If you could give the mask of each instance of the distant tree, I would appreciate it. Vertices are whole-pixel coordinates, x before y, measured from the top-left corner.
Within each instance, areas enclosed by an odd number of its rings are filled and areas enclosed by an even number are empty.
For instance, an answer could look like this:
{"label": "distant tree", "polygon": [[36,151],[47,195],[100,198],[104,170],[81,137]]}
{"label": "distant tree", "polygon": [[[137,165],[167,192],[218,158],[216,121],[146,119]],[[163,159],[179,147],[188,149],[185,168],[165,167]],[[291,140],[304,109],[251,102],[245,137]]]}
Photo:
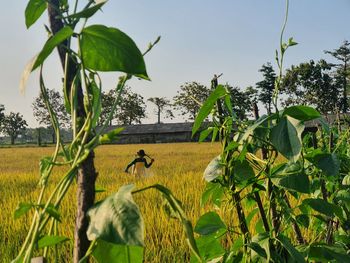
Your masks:
{"label": "distant tree", "polygon": [[330,54],[342,63],[331,65],[336,68],[335,76],[336,84],[340,86],[342,91],[342,96],[340,104],[340,108],[343,113],[345,113],[349,110],[348,93],[349,83],[350,69],[349,65],[350,59],[350,44],[347,40],[343,42],[343,43],[339,48],[332,51],[325,51],[326,54]]}
{"label": "distant tree", "polygon": [[4,105],[0,104],[0,127],[1,125],[1,124],[5,116],[5,112],[4,114],[5,109]]}
{"label": "distant tree", "polygon": [[261,69],[258,71],[263,74],[263,78],[265,78],[261,81],[256,83],[256,87],[259,91],[259,95],[258,97],[259,101],[263,103],[269,115],[271,113],[271,109],[272,99],[274,88],[276,77],[276,75],[271,63],[267,62],[269,63],[263,65]]}
{"label": "distant tree", "polygon": [[[53,90],[47,89],[47,95],[54,112],[56,113],[58,120],[60,124],[60,127],[65,128],[69,127],[70,120],[65,108],[63,99],[59,92]],[[45,103],[41,92],[38,97],[37,96],[32,104],[33,114],[36,120],[41,124],[45,125],[49,129],[51,129],[52,137],[52,143],[55,143],[55,139],[56,139],[54,130],[53,130],[50,118],[50,115]]]}
{"label": "distant tree", "polygon": [[200,108],[202,103],[209,97],[210,91],[207,87],[197,82],[187,82],[180,87],[180,91],[178,91],[176,96],[173,98],[174,102],[174,107],[179,110],[180,110],[182,115],[189,115],[189,120],[194,120]]}
{"label": "distant tree", "polygon": [[251,112],[254,99],[255,98],[251,95],[254,94],[254,89],[247,88],[245,91],[243,91],[237,87],[234,87],[227,85],[226,86],[230,93],[233,110],[234,112],[240,120],[245,120]]}
{"label": "distant tree", "polygon": [[166,115],[165,114],[165,118],[173,118],[174,116],[172,112],[169,108],[171,105],[169,100],[164,97],[152,97],[147,100],[149,101],[156,105],[157,109],[156,108],[156,112],[158,119],[158,124],[161,123],[161,113],[165,111]]}
{"label": "distant tree", "polygon": [[126,125],[130,125],[134,123],[141,123],[141,119],[145,118],[146,116],[146,106],[144,100],[144,98],[140,95],[131,91],[130,87],[126,87],[123,92],[121,98],[120,107],[117,109],[116,118],[120,124]]}
{"label": "distant tree", "polygon": [[312,60],[308,62],[302,63],[297,66],[293,66],[287,70],[282,83],[282,92],[288,96],[283,102],[286,106],[300,104],[314,106],[322,113],[335,112],[340,105],[339,96],[339,91],[334,83],[334,81],[330,74],[331,66],[325,60],[321,60],[317,63]]}
{"label": "distant tree", "polygon": [[15,140],[18,136],[20,134],[25,130],[28,125],[27,124],[22,115],[19,113],[10,112],[10,114],[5,116],[0,128],[3,133],[9,136],[10,136],[12,146],[15,142]]}
{"label": "distant tree", "polygon": [[[99,125],[102,125],[109,116],[112,110],[113,105],[116,95],[116,91],[113,89],[106,92],[102,92],[101,97],[101,102],[102,106],[101,113],[99,121]],[[113,121],[116,117],[116,115],[115,114],[109,122],[109,126],[111,126]]]}

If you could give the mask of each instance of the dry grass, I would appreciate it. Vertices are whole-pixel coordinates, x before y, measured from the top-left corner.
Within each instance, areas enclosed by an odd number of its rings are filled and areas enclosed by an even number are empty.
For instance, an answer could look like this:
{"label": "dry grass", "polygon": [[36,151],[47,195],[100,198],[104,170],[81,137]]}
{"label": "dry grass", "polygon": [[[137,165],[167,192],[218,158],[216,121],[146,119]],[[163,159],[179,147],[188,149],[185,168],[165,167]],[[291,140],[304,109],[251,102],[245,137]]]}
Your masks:
{"label": "dry grass", "polygon": [[[120,186],[133,182],[139,188],[153,184],[160,183],[171,189],[175,195],[184,205],[185,210],[192,222],[196,221],[200,214],[204,212],[200,207],[199,201],[205,185],[202,179],[202,173],[209,161],[218,154],[220,150],[218,144],[180,143],[182,144],[132,145],[120,145],[102,146],[96,150],[96,167],[99,173],[97,186],[106,189],[105,193],[98,194],[96,198],[101,199],[107,195],[117,191]],[[29,215],[14,221],[13,212],[19,202],[35,201],[38,194],[37,184],[39,175],[39,169],[38,165],[40,158],[51,155],[53,148],[5,148],[0,150],[0,190],[1,194],[0,205],[1,209],[0,218],[0,248],[1,262],[8,262],[13,259],[19,249],[20,244],[24,238],[29,224]],[[162,200],[160,194],[153,190],[135,195],[135,200],[139,205],[145,220],[146,228],[146,262],[185,262],[188,256],[188,251],[181,225],[177,221],[168,218],[162,210]],[[128,174],[123,172],[126,165],[133,159],[135,152],[142,148],[156,160],[152,169],[154,176],[137,181]],[[62,205],[61,210],[64,215],[60,229],[61,233],[72,239],[74,226],[75,202],[75,186],[73,186]],[[68,262],[72,251],[72,241],[63,248],[61,262]],[[52,181],[55,182],[64,172],[64,168],[58,168],[53,176]]]}

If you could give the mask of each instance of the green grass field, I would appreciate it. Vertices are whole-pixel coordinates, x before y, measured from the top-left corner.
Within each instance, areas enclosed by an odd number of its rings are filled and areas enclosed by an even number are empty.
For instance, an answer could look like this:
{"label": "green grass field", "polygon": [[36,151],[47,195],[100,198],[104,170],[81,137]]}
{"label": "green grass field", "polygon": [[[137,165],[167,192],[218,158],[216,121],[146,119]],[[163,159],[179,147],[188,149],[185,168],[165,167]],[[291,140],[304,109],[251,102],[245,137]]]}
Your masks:
{"label": "green grass field", "polygon": [[[157,183],[162,184],[171,189],[174,194],[183,204],[188,216],[194,223],[200,215],[205,212],[200,206],[199,201],[205,185],[201,175],[211,159],[219,154],[220,148],[219,144],[199,143],[180,143],[178,144],[128,145],[112,145],[99,147],[96,151],[95,163],[98,173],[97,188],[105,188],[106,192],[97,194],[97,200],[117,191],[119,187],[125,184],[134,183],[139,188]],[[15,257],[26,234],[30,221],[30,215],[14,220],[13,214],[19,202],[35,202],[39,192],[37,185],[39,174],[39,161],[42,157],[51,155],[53,148],[47,147],[43,148],[0,148],[0,191],[1,195],[0,204],[1,209],[0,218],[0,248],[1,262],[9,262]],[[135,200],[140,207],[145,221],[146,231],[146,241],[145,256],[146,262],[186,262],[189,256],[189,252],[185,241],[185,237],[180,223],[173,219],[169,219],[162,209],[162,199],[159,193],[153,190],[135,195]],[[130,175],[123,172],[126,165],[134,158],[134,153],[142,148],[156,160],[151,170],[154,176],[137,181]],[[62,218],[60,229],[60,234],[68,237],[73,240],[75,205],[75,186],[72,186],[61,208]],[[69,241],[61,249],[62,258],[58,262],[70,262],[72,252],[73,242]],[[58,178],[63,175],[65,169],[61,167],[54,171],[52,182],[57,182]]]}

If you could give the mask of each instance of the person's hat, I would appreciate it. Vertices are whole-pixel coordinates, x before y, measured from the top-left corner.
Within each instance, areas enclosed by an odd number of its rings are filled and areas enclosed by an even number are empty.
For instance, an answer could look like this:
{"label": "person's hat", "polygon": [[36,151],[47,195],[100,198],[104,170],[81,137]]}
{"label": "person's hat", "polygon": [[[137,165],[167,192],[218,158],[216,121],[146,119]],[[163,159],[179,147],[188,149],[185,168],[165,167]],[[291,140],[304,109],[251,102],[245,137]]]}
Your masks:
{"label": "person's hat", "polygon": [[143,149],[139,150],[137,153],[138,155],[143,157],[144,156],[146,155]]}

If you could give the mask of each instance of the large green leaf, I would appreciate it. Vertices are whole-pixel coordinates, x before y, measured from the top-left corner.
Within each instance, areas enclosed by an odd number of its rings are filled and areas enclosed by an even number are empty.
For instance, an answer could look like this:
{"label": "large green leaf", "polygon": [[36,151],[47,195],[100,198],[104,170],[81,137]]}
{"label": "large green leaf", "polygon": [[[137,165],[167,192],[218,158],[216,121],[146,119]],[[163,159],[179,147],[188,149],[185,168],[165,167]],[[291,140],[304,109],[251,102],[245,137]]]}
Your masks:
{"label": "large green leaf", "polygon": [[279,234],[276,238],[283,246],[288,252],[295,261],[296,262],[301,263],[306,262],[303,255],[295,248],[287,237],[281,234]]}
{"label": "large green leaf", "polygon": [[204,172],[203,177],[207,182],[211,182],[212,181],[223,174],[222,173],[223,166],[221,162],[221,158],[220,155],[211,160]]}
{"label": "large green leaf", "polygon": [[88,212],[90,219],[90,223],[87,232],[87,236],[89,240],[95,240],[99,239],[116,244],[139,246],[143,246],[144,242],[144,224],[138,207],[132,197],[131,192],[134,187],[133,185],[125,185],[120,188],[118,192],[110,196],[90,209]]}
{"label": "large green leaf", "polygon": [[45,60],[52,52],[58,45],[68,38],[73,35],[73,31],[69,26],[65,26],[59,31],[54,35],[48,39],[43,48],[37,57],[34,64],[32,68],[32,72],[33,71],[42,64]]}
{"label": "large green leaf", "polygon": [[202,123],[208,116],[211,112],[214,107],[217,100],[221,98],[226,95],[227,92],[223,85],[218,85],[216,89],[211,93],[200,109],[199,113],[196,117],[192,130],[192,136],[197,132],[200,127]]}
{"label": "large green leaf", "polygon": [[297,161],[300,155],[302,147],[301,134],[304,129],[304,125],[298,120],[288,116],[286,116],[281,118],[279,123],[272,129],[271,134],[271,141],[272,143],[280,153],[288,159],[292,161]]}
{"label": "large green leaf", "polygon": [[99,239],[95,248],[92,254],[96,261],[100,263],[122,263],[120,262],[127,263],[143,263],[143,252],[144,248],[141,246],[119,245],[112,243]]}
{"label": "large green leaf", "polygon": [[66,18],[88,18],[94,15],[108,0],[103,0],[105,1],[101,1],[97,4],[93,6],[83,10],[77,13],[71,15]]}
{"label": "large green leaf", "polygon": [[340,162],[336,154],[332,153],[324,153],[318,150],[316,150],[304,157],[311,162],[318,168],[322,170],[326,175],[330,176],[334,176],[338,174],[339,172],[340,166]]}
{"label": "large green leaf", "polygon": [[[270,256],[271,258],[270,251],[270,234],[267,232],[262,232],[264,233],[259,233],[256,235],[252,237],[251,249],[252,248],[253,249],[252,258],[256,258],[259,254],[260,257],[265,257],[266,254],[266,261],[269,262],[270,262]],[[257,243],[260,246],[256,246]],[[263,249],[263,251],[260,250]]]}
{"label": "large green leaf", "polygon": [[25,23],[27,28],[28,28],[36,22],[47,8],[47,0],[29,0],[25,10]]}
{"label": "large green leaf", "polygon": [[93,70],[102,71],[120,71],[146,79],[148,78],[144,61],[141,53],[132,39],[127,35],[118,29],[110,27],[110,28],[103,25],[94,25],[84,28],[81,34],[81,49],[82,57],[85,67]]}
{"label": "large green leaf", "polygon": [[[286,188],[292,190],[305,193],[309,193],[310,189],[310,183],[308,178],[305,174],[303,166],[300,162],[293,163],[295,162],[285,162],[287,163],[282,163],[275,166],[271,169],[270,177],[275,185]],[[301,180],[303,183],[299,182],[299,175]]]}
{"label": "large green leaf", "polygon": [[308,199],[304,199],[302,203],[307,205],[316,211],[327,216],[332,217],[336,216],[341,217],[342,217],[342,211],[340,207],[334,204],[328,202],[322,199],[317,198],[315,199],[310,198]]}
{"label": "large green leaf", "polygon": [[319,262],[330,262],[334,260],[339,263],[350,262],[350,256],[348,255],[347,255],[346,251],[342,246],[338,245],[315,244],[311,244],[309,248],[309,252],[308,256],[310,260],[313,260]]}
{"label": "large green leaf", "polygon": [[[220,262],[220,260],[223,256],[225,254],[225,250],[224,249],[220,243],[215,237],[211,236],[202,236],[195,240],[198,247],[201,256],[204,260],[204,262]],[[198,259],[192,255],[190,263],[198,262]]]}
{"label": "large green leaf", "polygon": [[283,111],[283,115],[287,115],[301,121],[307,121],[319,118],[321,117],[321,115],[318,111],[311,107],[302,105],[298,105],[300,106],[292,106],[287,108]]}
{"label": "large green leaf", "polygon": [[205,207],[204,206],[208,201],[212,201],[218,208],[220,206],[222,197],[224,195],[224,191],[225,189],[221,184],[217,183],[212,183],[208,182],[204,192],[203,193],[200,201],[201,207]]}
{"label": "large green leaf", "polygon": [[226,232],[227,231],[227,227],[226,226],[223,222],[218,214],[214,212],[208,212],[200,217],[198,220],[196,225],[194,229],[195,232],[201,235],[206,235],[215,234],[216,236],[220,236]]}
{"label": "large green leaf", "polygon": [[255,177],[255,174],[253,169],[250,165],[248,161],[246,160],[240,161],[238,160],[234,162],[234,177],[238,182],[242,182],[253,178]]}

